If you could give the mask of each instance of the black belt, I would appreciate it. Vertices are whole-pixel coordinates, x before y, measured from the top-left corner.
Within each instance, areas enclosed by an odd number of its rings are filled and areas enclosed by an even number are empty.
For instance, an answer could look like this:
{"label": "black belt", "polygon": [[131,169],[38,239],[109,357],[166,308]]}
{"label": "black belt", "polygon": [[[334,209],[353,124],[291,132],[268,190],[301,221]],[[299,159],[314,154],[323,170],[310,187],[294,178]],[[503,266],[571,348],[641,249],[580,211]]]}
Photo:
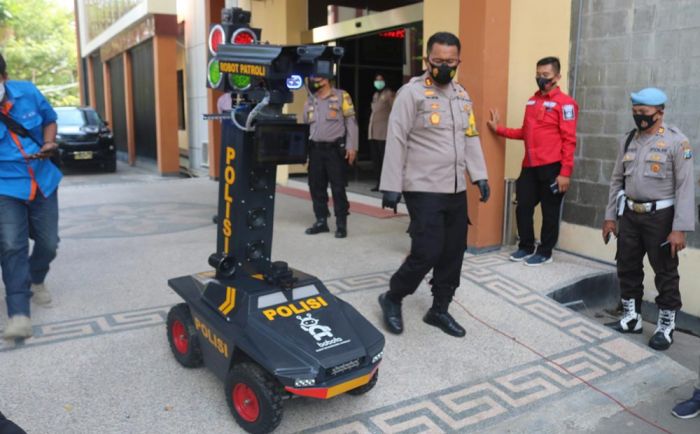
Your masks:
{"label": "black belt", "polygon": [[338,140],[330,142],[315,141],[311,140],[310,143],[311,147],[313,147],[321,149],[331,149],[335,148],[344,147],[343,144],[343,140],[339,139]]}

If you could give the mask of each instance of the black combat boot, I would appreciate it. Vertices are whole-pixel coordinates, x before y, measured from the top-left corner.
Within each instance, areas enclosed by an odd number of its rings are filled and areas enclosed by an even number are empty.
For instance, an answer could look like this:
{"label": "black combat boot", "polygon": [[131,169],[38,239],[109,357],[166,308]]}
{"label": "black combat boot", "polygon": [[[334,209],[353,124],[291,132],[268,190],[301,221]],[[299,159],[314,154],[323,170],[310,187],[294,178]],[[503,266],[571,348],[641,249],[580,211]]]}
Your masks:
{"label": "black combat boot", "polygon": [[335,234],[335,238],[346,238],[347,236],[347,216],[337,216],[336,219],[336,226],[337,228]]}
{"label": "black combat boot", "polygon": [[318,218],[316,222],[311,226],[305,230],[306,234],[312,235],[324,232],[330,232],[327,222],[327,218]]}
{"label": "black combat boot", "polygon": [[423,321],[427,324],[440,328],[444,332],[452,336],[459,337],[463,337],[467,334],[465,330],[447,311],[448,307],[451,300],[441,299],[436,297],[433,301],[433,306],[428,311],[423,318]]}
{"label": "black combat boot", "polygon": [[384,293],[379,296],[379,303],[383,312],[384,321],[388,331],[394,334],[401,334],[403,331],[403,324],[401,308],[401,304],[391,300],[387,295],[387,293]]}

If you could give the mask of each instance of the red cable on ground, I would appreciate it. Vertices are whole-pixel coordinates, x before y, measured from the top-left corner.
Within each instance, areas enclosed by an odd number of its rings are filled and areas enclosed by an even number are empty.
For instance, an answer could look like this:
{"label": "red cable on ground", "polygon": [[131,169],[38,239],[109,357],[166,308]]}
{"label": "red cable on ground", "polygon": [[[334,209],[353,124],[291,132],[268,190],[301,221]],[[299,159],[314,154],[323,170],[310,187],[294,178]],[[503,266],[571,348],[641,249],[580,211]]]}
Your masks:
{"label": "red cable on ground", "polygon": [[672,434],[672,432],[647,419],[633,411],[611,395],[595,386],[586,380],[582,378],[540,352],[526,344],[520,341],[515,337],[508,334],[491,325],[473,314],[457,299],[453,299],[470,317],[499,334],[515,342],[546,361],[556,366],[592,389],[615,403],[626,412],[653,427],[667,434]]}

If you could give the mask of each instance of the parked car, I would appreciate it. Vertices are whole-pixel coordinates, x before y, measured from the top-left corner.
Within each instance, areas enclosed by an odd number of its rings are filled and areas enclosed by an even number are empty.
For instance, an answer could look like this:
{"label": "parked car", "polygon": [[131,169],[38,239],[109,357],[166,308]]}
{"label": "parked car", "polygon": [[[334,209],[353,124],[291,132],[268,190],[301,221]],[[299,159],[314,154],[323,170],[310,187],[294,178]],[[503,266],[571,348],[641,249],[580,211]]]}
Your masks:
{"label": "parked car", "polygon": [[59,146],[59,153],[61,164],[67,166],[74,167],[90,165],[100,167],[109,172],[115,172],[117,167],[115,146],[112,131],[108,128],[107,124],[92,107],[59,107],[55,109],[58,116],[57,122],[58,130],[56,141]]}

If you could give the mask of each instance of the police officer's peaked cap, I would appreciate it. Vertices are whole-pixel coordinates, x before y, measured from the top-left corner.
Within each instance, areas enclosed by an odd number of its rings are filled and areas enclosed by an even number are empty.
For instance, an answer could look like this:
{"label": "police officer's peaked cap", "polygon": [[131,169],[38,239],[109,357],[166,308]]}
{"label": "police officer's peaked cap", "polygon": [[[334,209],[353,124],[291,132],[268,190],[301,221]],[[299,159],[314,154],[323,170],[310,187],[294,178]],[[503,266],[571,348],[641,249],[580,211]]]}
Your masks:
{"label": "police officer's peaked cap", "polygon": [[661,90],[657,88],[646,88],[634,93],[630,93],[632,105],[639,105],[658,106],[666,103],[667,99],[667,95]]}

